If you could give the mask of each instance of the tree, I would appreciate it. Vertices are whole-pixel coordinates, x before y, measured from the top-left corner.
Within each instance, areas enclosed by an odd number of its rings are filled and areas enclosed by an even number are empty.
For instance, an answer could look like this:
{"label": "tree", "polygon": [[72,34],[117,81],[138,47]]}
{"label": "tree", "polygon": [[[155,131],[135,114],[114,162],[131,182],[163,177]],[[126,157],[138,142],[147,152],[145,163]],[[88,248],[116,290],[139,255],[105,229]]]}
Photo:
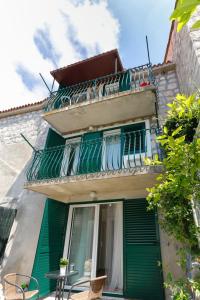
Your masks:
{"label": "tree", "polygon": [[[188,22],[191,18],[191,17],[196,10],[198,5],[200,5],[200,0],[178,0],[175,8],[171,16],[170,15],[170,20],[176,20],[178,23],[177,31],[180,31]],[[192,26],[193,29],[197,29],[200,28],[200,20],[197,20]]]}

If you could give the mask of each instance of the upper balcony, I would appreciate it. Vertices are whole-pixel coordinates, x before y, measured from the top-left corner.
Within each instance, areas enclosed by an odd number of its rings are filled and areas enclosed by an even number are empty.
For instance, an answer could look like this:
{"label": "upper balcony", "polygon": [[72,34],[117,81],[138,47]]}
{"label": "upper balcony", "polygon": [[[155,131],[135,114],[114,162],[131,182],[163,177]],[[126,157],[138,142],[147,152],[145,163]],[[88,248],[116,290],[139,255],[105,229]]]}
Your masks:
{"label": "upper balcony", "polygon": [[61,88],[58,91],[52,92],[48,100],[43,117],[49,123],[59,132],[64,135],[68,133],[73,133],[82,130],[86,130],[91,127],[97,127],[106,125],[110,125],[137,118],[142,117],[150,116],[155,114],[155,106],[156,102],[155,89],[155,83],[151,65],[149,64],[140,66],[113,74],[101,77],[74,85]]}
{"label": "upper balcony", "polygon": [[122,133],[117,130],[106,131],[102,137],[85,141],[79,137],[67,140],[65,145],[36,151],[34,154],[30,167],[27,173],[27,181],[25,188],[44,194],[51,198],[65,202],[76,201],[86,201],[90,200],[90,194],[95,191],[99,199],[121,198],[146,196],[146,188],[152,186],[156,181],[157,173],[162,170],[155,166],[150,166],[145,162],[145,158],[153,158],[156,154],[161,160],[161,154],[156,139],[156,130],[145,129]]}

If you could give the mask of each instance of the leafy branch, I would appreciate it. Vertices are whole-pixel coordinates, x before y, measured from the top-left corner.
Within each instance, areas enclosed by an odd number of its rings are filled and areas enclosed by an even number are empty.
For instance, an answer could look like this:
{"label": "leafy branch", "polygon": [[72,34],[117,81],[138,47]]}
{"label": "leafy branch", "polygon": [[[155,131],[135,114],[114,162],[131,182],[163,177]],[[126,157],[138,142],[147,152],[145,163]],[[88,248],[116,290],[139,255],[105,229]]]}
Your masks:
{"label": "leafy branch", "polygon": [[[177,31],[179,32],[188,22],[193,14],[196,10],[198,5],[200,5],[200,0],[178,0],[177,3],[176,7],[173,12],[170,18],[171,21],[176,20],[178,23]],[[198,20],[193,24],[192,28],[194,29],[196,29],[200,28],[200,20]]]}

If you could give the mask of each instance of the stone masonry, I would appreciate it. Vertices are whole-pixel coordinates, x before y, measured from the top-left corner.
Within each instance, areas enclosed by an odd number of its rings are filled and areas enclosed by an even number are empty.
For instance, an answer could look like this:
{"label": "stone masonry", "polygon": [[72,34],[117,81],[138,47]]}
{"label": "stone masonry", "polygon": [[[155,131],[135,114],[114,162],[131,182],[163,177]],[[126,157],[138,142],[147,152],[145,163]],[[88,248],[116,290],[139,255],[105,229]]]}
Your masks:
{"label": "stone masonry", "polygon": [[200,87],[200,29],[196,30],[191,29],[192,24],[197,20],[199,20],[200,16],[200,5],[196,12],[193,16],[188,24],[177,34],[176,27],[175,25],[174,29],[173,40],[173,53],[172,60],[176,65],[177,74],[180,86],[180,92],[188,95],[197,91]]}
{"label": "stone masonry", "polygon": [[159,73],[156,77],[157,84],[158,90],[158,108],[159,122],[162,126],[164,122],[166,117],[167,111],[170,108],[166,105],[173,101],[176,95],[180,92],[179,89],[179,85],[177,76],[175,70],[169,70],[171,71]]}

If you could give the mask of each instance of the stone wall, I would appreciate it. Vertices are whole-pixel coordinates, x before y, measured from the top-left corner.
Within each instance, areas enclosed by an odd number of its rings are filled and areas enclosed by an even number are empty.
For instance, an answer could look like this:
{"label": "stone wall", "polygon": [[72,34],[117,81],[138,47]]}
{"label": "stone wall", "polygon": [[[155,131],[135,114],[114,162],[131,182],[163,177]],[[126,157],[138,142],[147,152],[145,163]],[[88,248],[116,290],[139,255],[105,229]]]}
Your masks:
{"label": "stone wall", "polygon": [[166,114],[169,107],[166,105],[173,101],[177,93],[179,93],[179,85],[177,76],[176,71],[174,65],[174,69],[166,70],[167,71],[164,70],[156,75],[157,86],[158,88],[157,92],[158,98],[158,110],[159,122],[160,126],[162,126],[166,118]]}
{"label": "stone wall", "polygon": [[20,135],[22,132],[34,147],[43,147],[48,129],[48,125],[41,117],[41,111],[35,111],[31,112],[0,118],[0,198],[0,205],[6,207],[13,207],[17,209],[17,214],[14,222],[6,249],[3,262],[0,268],[1,276],[5,273],[16,272],[28,274],[31,274],[41,223],[44,207],[46,197],[23,189],[23,186],[26,179],[26,170],[32,156],[32,149],[23,139]]}
{"label": "stone wall", "polygon": [[178,33],[176,31],[176,26],[174,26],[174,34],[172,35],[173,41],[173,54],[172,59],[174,63],[176,63],[177,74],[180,86],[181,92],[188,95],[192,93],[197,91],[198,88],[200,88],[200,30],[192,30],[191,27],[196,20],[200,18],[200,5],[198,9],[193,16],[188,24]]}

